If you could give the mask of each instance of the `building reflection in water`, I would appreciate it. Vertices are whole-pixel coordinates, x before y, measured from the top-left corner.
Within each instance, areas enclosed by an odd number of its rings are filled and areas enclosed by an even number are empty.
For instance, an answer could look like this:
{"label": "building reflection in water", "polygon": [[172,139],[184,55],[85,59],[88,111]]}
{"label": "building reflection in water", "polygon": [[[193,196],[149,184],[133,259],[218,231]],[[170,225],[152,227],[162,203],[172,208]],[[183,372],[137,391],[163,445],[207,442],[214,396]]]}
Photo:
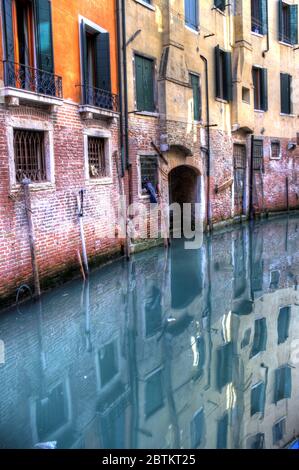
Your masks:
{"label": "building reflection in water", "polygon": [[299,220],[293,217],[216,233],[197,251],[184,251],[181,242],[174,243],[168,253],[161,248],[137,255],[130,263],[120,261],[93,274],[85,285],[75,281],[43,296],[40,303],[23,305],[2,315],[0,322],[0,336],[6,347],[6,363],[0,366],[1,393],[0,404],[0,447],[5,448],[31,448],[41,442],[56,441],[59,448],[281,448],[299,434],[299,351],[299,298],[297,289],[299,269]]}

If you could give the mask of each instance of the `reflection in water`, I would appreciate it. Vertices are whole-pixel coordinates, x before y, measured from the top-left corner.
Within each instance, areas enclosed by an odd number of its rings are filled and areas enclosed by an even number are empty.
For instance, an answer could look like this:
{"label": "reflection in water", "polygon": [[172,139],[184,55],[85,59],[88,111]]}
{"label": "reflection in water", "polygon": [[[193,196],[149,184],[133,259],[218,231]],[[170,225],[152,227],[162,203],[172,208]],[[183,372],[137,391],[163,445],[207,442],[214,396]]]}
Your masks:
{"label": "reflection in water", "polygon": [[0,448],[31,448],[40,443],[56,441],[59,448],[275,448],[284,446],[299,434],[299,298],[297,289],[299,269],[299,219],[289,218],[228,230],[209,237],[199,251],[184,251],[182,242],[175,242],[169,253],[161,248],[137,255],[129,264],[121,260],[94,273],[85,285],[75,281],[43,296],[39,303],[29,303],[3,314],[0,320],[0,338],[4,341],[6,363],[0,366],[1,395],[0,400]]}

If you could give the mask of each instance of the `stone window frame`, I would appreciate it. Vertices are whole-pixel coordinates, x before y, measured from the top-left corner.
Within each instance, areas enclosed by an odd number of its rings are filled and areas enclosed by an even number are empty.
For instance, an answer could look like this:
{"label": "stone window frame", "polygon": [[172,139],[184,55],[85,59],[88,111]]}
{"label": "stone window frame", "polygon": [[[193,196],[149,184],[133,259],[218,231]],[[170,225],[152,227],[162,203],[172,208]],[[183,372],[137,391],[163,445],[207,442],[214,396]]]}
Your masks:
{"label": "stone window frame", "polygon": [[18,183],[16,179],[16,174],[14,150],[14,131],[18,129],[22,129],[30,131],[39,131],[44,133],[44,140],[45,162],[46,167],[47,181],[43,182],[32,182],[30,186],[33,190],[39,191],[37,190],[55,189],[55,170],[54,147],[54,131],[52,123],[40,121],[35,119],[19,118],[12,117],[7,126],[8,157],[9,165],[9,173],[10,187],[12,191],[19,190],[21,183]]}
{"label": "stone window frame", "polygon": [[141,158],[139,157],[147,157],[147,156],[151,157],[155,157],[157,160],[158,179],[157,177],[158,182],[159,186],[161,182],[160,180],[159,161],[159,157],[155,151],[139,151],[137,157],[137,161],[138,191],[138,197],[141,199],[146,201],[150,199],[150,196],[142,192],[141,168],[141,161],[140,163]]}
{"label": "stone window frame", "polygon": [[[275,139],[271,139],[270,146],[270,160],[274,160],[278,161],[282,159],[282,151],[281,144],[280,140]],[[278,144],[279,146],[279,158],[273,157],[272,150],[272,144]]]}
{"label": "stone window frame", "polygon": [[[98,129],[92,128],[88,128],[83,131],[84,147],[84,173],[86,184],[93,185],[110,185],[113,183],[112,170],[112,133],[108,130]],[[89,169],[88,143],[88,137],[96,137],[105,139],[105,162],[107,170],[107,176],[103,177],[95,178],[90,178]]]}

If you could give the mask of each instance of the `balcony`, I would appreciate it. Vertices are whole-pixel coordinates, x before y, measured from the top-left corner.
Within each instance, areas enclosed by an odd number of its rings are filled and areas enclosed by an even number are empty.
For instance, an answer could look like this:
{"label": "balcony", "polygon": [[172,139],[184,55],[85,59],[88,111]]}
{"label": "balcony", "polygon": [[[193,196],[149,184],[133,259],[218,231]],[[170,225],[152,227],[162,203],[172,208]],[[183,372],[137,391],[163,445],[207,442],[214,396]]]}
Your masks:
{"label": "balcony", "polygon": [[0,96],[5,97],[9,105],[17,106],[21,103],[38,103],[45,106],[49,106],[52,108],[63,104],[63,99],[62,78],[51,73],[25,65],[8,61],[3,61],[4,81],[4,88],[0,89]]}
{"label": "balcony", "polygon": [[82,103],[80,107],[79,111],[85,119],[92,119],[96,117],[107,119],[112,119],[118,117],[119,113],[119,99],[118,95],[112,93],[106,90],[84,85],[80,85],[82,92]]}

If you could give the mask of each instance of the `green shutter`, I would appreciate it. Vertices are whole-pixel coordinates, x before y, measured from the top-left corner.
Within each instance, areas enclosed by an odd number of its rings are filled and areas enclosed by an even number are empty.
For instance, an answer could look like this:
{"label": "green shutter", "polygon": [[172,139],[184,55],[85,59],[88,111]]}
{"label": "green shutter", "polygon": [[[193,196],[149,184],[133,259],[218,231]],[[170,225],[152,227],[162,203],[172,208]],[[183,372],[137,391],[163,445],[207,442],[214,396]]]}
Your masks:
{"label": "green shutter", "polygon": [[225,57],[225,99],[228,101],[232,101],[233,97],[232,80],[232,55],[229,51],[224,53]]}
{"label": "green shutter", "polygon": [[104,33],[99,33],[96,37],[96,87],[107,91],[111,93],[111,78],[110,55],[110,36],[108,32]]}
{"label": "green shutter", "polygon": [[298,44],[298,5],[291,5],[289,7],[290,11],[290,15],[291,35],[291,44],[296,45],[294,44]]}
{"label": "green shutter", "polygon": [[291,114],[290,89],[291,82],[291,78],[290,75],[286,74],[281,74],[281,112],[285,114]]}
{"label": "green shutter", "polygon": [[218,44],[215,48],[215,79],[216,97],[219,98],[223,98],[221,95],[220,77],[221,57],[220,58],[221,53],[219,45]]}
{"label": "green shutter", "polygon": [[140,56],[136,55],[135,58],[135,70],[136,92],[136,98],[137,110],[140,111],[144,111],[145,107],[144,101],[143,84],[143,58]]}
{"label": "green shutter", "polygon": [[84,20],[82,20],[81,23],[80,27],[81,45],[81,57],[82,79],[83,82],[82,85],[83,86],[82,91],[83,104],[88,104],[88,77],[87,52],[86,31]]}
{"label": "green shutter", "polygon": [[217,350],[217,386],[219,391],[221,391],[223,387],[232,382],[233,366],[233,347],[232,343],[228,343]]}
{"label": "green shutter", "polygon": [[279,0],[278,3],[278,7],[279,13],[278,11],[279,26],[278,24],[279,30],[279,41],[282,41],[283,39],[283,4],[282,0]]}
{"label": "green shutter", "polygon": [[278,344],[282,344],[288,339],[289,335],[290,318],[291,310],[290,312],[290,307],[283,307],[285,308],[281,308],[279,313],[277,326],[278,334]]}
{"label": "green shutter", "polygon": [[144,58],[143,61],[143,79],[144,95],[145,111],[153,112],[155,110],[154,101],[154,84],[153,80],[154,72],[154,68],[153,70],[154,65],[152,60]]}
{"label": "green shutter", "polygon": [[185,0],[185,22],[188,26],[190,24],[191,14],[191,0]]}
{"label": "green shutter", "polygon": [[191,84],[193,91],[193,97],[194,115],[194,119],[195,121],[199,121],[201,117],[201,113],[200,96],[200,89],[199,76],[191,74]]}
{"label": "green shutter", "polygon": [[14,42],[13,31],[12,8],[12,0],[3,0],[2,3],[3,18],[2,19],[3,30],[4,46],[4,59],[12,63],[6,63],[4,71],[4,78],[6,86],[10,86],[15,87],[14,60]]}
{"label": "green shutter", "polygon": [[267,69],[261,69],[261,93],[262,91],[261,100],[262,110],[267,111],[268,111],[268,78]]}
{"label": "green shutter", "polygon": [[46,72],[54,73],[54,57],[53,52],[52,29],[51,6],[51,2],[48,0],[35,0],[34,5],[35,10],[36,28],[36,36],[37,56],[38,68]]}
{"label": "green shutter", "polygon": [[268,30],[268,0],[261,0],[260,3],[260,7],[261,11],[260,12],[260,16],[262,24],[262,34],[267,34]]}
{"label": "green shutter", "polygon": [[227,448],[227,444],[228,424],[228,413],[224,413],[226,414],[218,421],[217,430],[217,449],[225,449]]}

